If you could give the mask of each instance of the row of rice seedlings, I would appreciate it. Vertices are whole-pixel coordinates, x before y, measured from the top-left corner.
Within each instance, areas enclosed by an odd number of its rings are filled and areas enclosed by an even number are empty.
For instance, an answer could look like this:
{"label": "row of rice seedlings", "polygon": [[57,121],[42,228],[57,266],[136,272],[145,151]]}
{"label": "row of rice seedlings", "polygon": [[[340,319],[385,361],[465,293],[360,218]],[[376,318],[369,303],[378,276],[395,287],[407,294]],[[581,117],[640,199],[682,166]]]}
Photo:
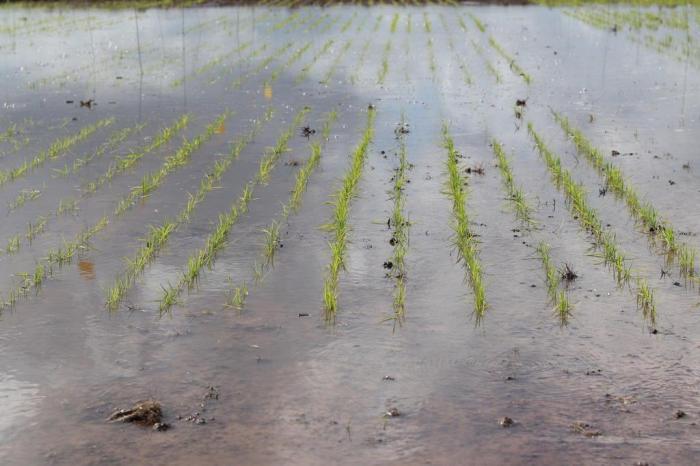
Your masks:
{"label": "row of rice seedlings", "polygon": [[545,281],[549,297],[555,307],[555,311],[559,319],[562,326],[567,325],[571,316],[572,305],[565,290],[560,288],[561,280],[561,272],[553,265],[550,254],[551,247],[546,242],[540,242],[536,249],[541,261],[545,274]]}
{"label": "row of rice seedlings", "polygon": [[607,161],[600,151],[588,140],[582,132],[571,125],[568,119],[557,112],[553,112],[554,117],[579,151],[605,181],[606,188],[614,193],[618,198],[623,199],[632,217],[643,226],[645,231],[659,240],[671,261],[675,255],[678,259],[681,276],[690,277],[695,276],[695,260],[696,252],[692,246],[677,241],[673,226],[666,221],[662,220],[660,215],[651,202],[641,200],[639,195],[631,184],[626,181],[622,170],[610,161]]}
{"label": "row of rice seedlings", "polygon": [[399,13],[398,12],[393,15],[392,20],[390,26],[390,31],[392,34],[396,33],[397,28],[400,17]]}
{"label": "row of rice seedlings", "polygon": [[339,54],[337,54],[320,82],[322,84],[328,84],[335,73],[337,67],[345,55],[352,45],[354,39],[348,39],[342,48]]}
{"label": "row of rice seedlings", "polygon": [[428,63],[431,74],[433,79],[437,79],[436,70],[437,70],[436,61],[433,44],[432,37],[429,37],[427,41],[428,59]]}
{"label": "row of rice seedlings", "polygon": [[[528,203],[523,189],[516,184],[510,162],[501,144],[494,138],[492,142],[492,148],[497,161],[497,165],[502,182],[507,194],[508,201],[513,205],[516,218],[528,229],[535,224],[533,217],[534,208]],[[550,257],[550,248],[548,244],[542,241],[538,245],[537,249],[544,271],[548,294],[560,323],[563,327],[568,324],[571,314],[572,306],[565,289],[560,289],[561,274],[553,264]]]}
{"label": "row of rice seedlings", "polygon": [[[34,126],[35,124],[34,120],[30,118],[25,118],[22,123],[10,122],[9,124],[4,130],[0,132],[0,144],[5,144],[11,146],[12,151],[17,151],[23,146],[27,145],[30,141],[30,139],[27,135],[29,128]],[[0,157],[7,155],[7,150],[3,151],[0,151]]]}
{"label": "row of rice seedlings", "polygon": [[501,44],[497,42],[493,36],[489,36],[489,43],[509,64],[510,69],[520,76],[527,84],[531,84],[532,80],[531,76],[521,68],[512,56],[505,51]]}
{"label": "row of rice seedlings", "polygon": [[497,160],[497,166],[507,193],[507,200],[513,204],[516,217],[521,222],[527,227],[533,226],[535,222],[532,216],[534,210],[527,201],[525,193],[522,188],[516,185],[513,174],[510,162],[501,144],[496,139],[492,139],[492,148]]}
{"label": "row of rice seedlings", "polygon": [[300,14],[299,12],[295,12],[293,13],[282,20],[274,24],[272,29],[278,31],[285,28],[287,25],[299,19]]}
{"label": "row of rice seedlings", "polygon": [[148,143],[129,152],[125,155],[116,157],[110,164],[105,172],[92,181],[82,186],[83,196],[87,196],[95,193],[103,186],[113,180],[115,176],[125,173],[134,169],[137,165],[145,156],[163,146],[172,140],[172,138],[182,130],[189,124],[190,118],[188,114],[182,115],[169,126],[164,128]]}
{"label": "row of rice seedlings", "polygon": [[[335,26],[339,20],[340,19],[340,15],[338,15],[333,18],[324,25],[318,33],[322,35],[328,33],[333,26]],[[314,30],[312,29],[311,29],[307,32],[311,32]]]}
{"label": "row of rice seedlings", "polygon": [[66,153],[72,147],[88,138],[99,129],[110,125],[116,120],[113,118],[107,118],[86,126],[82,128],[77,132],[71,135],[60,138],[52,143],[49,148],[36,155],[30,160],[26,160],[20,165],[11,169],[0,169],[0,186],[24,177],[50,160],[55,160]]}
{"label": "row of rice seedlings", "polygon": [[31,291],[38,293],[42,286],[44,281],[55,273],[56,269],[60,269],[64,266],[71,263],[76,254],[89,248],[90,242],[93,237],[107,226],[109,222],[107,217],[103,216],[100,220],[90,227],[84,229],[72,240],[64,243],[62,247],[50,249],[46,257],[38,261],[33,272],[16,273],[16,276],[20,278],[19,282],[8,290],[4,295],[0,295],[0,310],[15,307],[19,299],[27,297]]}
{"label": "row of rice seedlings", "polygon": [[428,15],[424,10],[423,15],[423,20],[425,32],[429,34],[432,32],[432,25]]}
{"label": "row of rice seedlings", "polygon": [[46,226],[48,221],[47,217],[43,216],[38,216],[35,221],[29,222],[27,226],[25,235],[27,242],[31,245],[34,239],[45,231]]}
{"label": "row of rice seedlings", "polygon": [[485,54],[483,48],[477,43],[473,39],[469,39],[474,49],[477,53],[482,59],[486,67],[488,72],[495,78],[496,82],[500,84],[503,80],[501,75],[499,71],[495,67]]}
{"label": "row of rice seedlings", "polygon": [[462,74],[462,78],[465,84],[471,86],[474,81],[468,66],[464,60],[457,52],[452,39],[451,36],[448,40],[448,44],[451,51],[453,59],[457,64]]}
{"label": "row of rice seedlings", "polygon": [[615,235],[604,228],[596,210],[589,206],[585,189],[583,185],[574,181],[570,172],[562,166],[561,160],[558,156],[551,152],[530,122],[528,126],[528,131],[534,141],[539,153],[543,158],[557,188],[561,190],[567,199],[569,211],[573,218],[577,220],[583,229],[590,233],[593,239],[594,249],[598,251],[597,255],[612,272],[618,286],[629,285],[633,279],[636,283],[636,293],[638,304],[644,318],[653,326],[656,321],[656,309],[653,291],[649,286],[646,280],[638,272],[633,272],[624,253],[616,243]]}
{"label": "row of rice seedlings", "polygon": [[475,321],[477,325],[481,322],[488,307],[485,294],[485,287],[483,279],[482,267],[478,253],[478,245],[474,235],[470,230],[468,214],[466,208],[467,196],[466,181],[460,172],[458,161],[459,155],[455,147],[447,125],[443,125],[443,143],[447,153],[446,165],[448,176],[446,195],[452,200],[452,227],[454,234],[452,240],[458,255],[458,261],[463,262],[467,270],[469,280],[474,296],[474,309]]}
{"label": "row of rice seedlings", "polygon": [[9,202],[8,205],[9,210],[12,211],[22,207],[26,202],[38,199],[42,195],[42,191],[38,189],[26,188],[28,189],[22,189],[15,199]]}
{"label": "row of rice seedlings", "polygon": [[184,141],[179,149],[173,154],[167,157],[159,170],[147,173],[142,178],[140,184],[134,187],[129,194],[123,197],[118,204],[114,212],[114,216],[120,216],[136,204],[137,201],[146,197],[154,192],[172,172],[188,164],[190,159],[191,155],[213,136],[222,127],[230,112],[226,111],[209,123],[203,133],[191,139]]}
{"label": "row of rice seedlings", "polygon": [[357,16],[357,12],[353,12],[353,13],[350,18],[349,18],[345,21],[341,27],[340,32],[342,34],[346,33],[349,28],[350,28]]}
{"label": "row of rice seedlings", "polygon": [[[97,189],[117,174],[132,168],[138,158],[169,141],[176,132],[186,125],[188,117],[183,115],[173,126],[164,129],[157,137],[141,150],[131,153],[120,161],[128,160],[129,162],[125,164],[121,162],[114,163],[108,168],[107,172],[99,177],[97,182],[89,183],[90,190],[84,191],[84,196],[94,193]],[[28,222],[26,240],[29,246],[35,238],[46,231],[48,220],[53,216],[57,217],[68,214],[75,214],[79,209],[80,199],[65,198],[59,200],[58,206],[55,211],[48,214],[40,215],[32,222]],[[42,193],[38,190],[23,190],[10,206],[11,209],[16,209],[22,206],[25,202],[39,198]],[[11,241],[17,246],[15,252],[19,250],[21,245],[20,235],[14,235]],[[122,135],[124,131],[120,131],[114,134]],[[115,141],[121,139],[116,137]]]}
{"label": "row of rice seedlings", "polygon": [[[179,280],[175,285],[169,284],[163,288],[160,304],[160,313],[166,312],[178,302],[180,296],[185,289],[190,290],[196,286],[205,267],[211,269],[219,252],[225,248],[231,229],[237,222],[241,215],[247,212],[256,186],[267,183],[271,172],[283,154],[288,151],[288,145],[297,128],[301,125],[310,109],[305,106],[295,117],[291,124],[279,137],[274,148],[268,150],[260,162],[256,176],[247,183],[238,199],[233,203],[228,211],[219,214],[219,221],[215,229],[207,238],[203,247],[189,256],[186,269]],[[267,236],[272,237],[276,233],[275,241],[278,237],[279,229],[272,228]]]}
{"label": "row of rice seedlings", "polygon": [[467,14],[471,19],[476,27],[483,33],[487,30],[485,24],[480,21],[473,13],[469,12],[467,12]]}
{"label": "row of rice seedlings", "polygon": [[[197,67],[185,76],[183,76],[172,81],[171,86],[175,88],[181,86],[189,78],[194,78],[203,74],[211,70],[233,55],[242,52],[247,49],[252,45],[252,41],[247,41],[228,52],[221,54],[202,65]],[[246,61],[253,56],[254,52],[250,52],[242,61]]]}
{"label": "row of rice seedlings", "polygon": [[306,44],[296,50],[292,56],[283,64],[273,71],[270,76],[265,82],[268,86],[277,80],[284,70],[299,60],[310,48],[312,44],[312,41],[308,41]]}
{"label": "row of rice seedlings", "polygon": [[112,311],[116,310],[130,289],[145,269],[157,256],[174,232],[182,225],[191,221],[191,216],[199,205],[215,187],[230,167],[239,157],[245,147],[252,141],[262,125],[272,118],[273,112],[270,108],[262,120],[257,120],[249,132],[236,140],[228,154],[214,163],[212,168],[206,171],[200,182],[198,190],[195,194],[188,194],[188,200],[174,220],[167,219],[158,226],[151,226],[148,234],[142,240],[142,246],[137,250],[132,259],[126,259],[126,269],[116,278],[114,283],[107,292],[105,305],[107,309]]}
{"label": "row of rice seedlings", "polygon": [[[337,111],[330,111],[324,119],[320,142],[315,141],[310,144],[311,153],[304,165],[297,172],[294,185],[288,201],[282,207],[281,219],[272,221],[267,228],[263,229],[264,239],[260,254],[261,259],[253,264],[254,285],[259,286],[265,278],[267,269],[274,266],[274,256],[280,245],[280,226],[286,222],[290,214],[296,214],[299,210],[311,176],[320,162],[324,143],[329,139],[331,127],[337,118]],[[225,305],[242,311],[249,292],[248,283],[244,281],[238,287],[232,283]]]}
{"label": "row of rice seedlings", "polygon": [[353,152],[350,165],[347,169],[341,185],[334,195],[332,203],[334,210],[331,222],[323,227],[331,233],[329,245],[331,253],[331,258],[324,283],[323,295],[325,318],[327,322],[334,322],[338,307],[338,294],[339,274],[344,267],[345,257],[350,227],[348,218],[350,209],[350,202],[355,197],[358,184],[363,172],[369,145],[373,141],[376,110],[373,106],[369,106],[367,116],[366,126],[360,141]]}
{"label": "row of rice seedlings", "polygon": [[225,72],[223,73],[217,73],[208,80],[208,84],[213,84],[231,75],[235,71],[242,68],[260,56],[270,48],[270,43],[266,42],[256,48],[250,51],[246,56],[239,60],[225,63],[223,67]]}
{"label": "row of rice seedlings", "polygon": [[392,42],[390,38],[385,45],[380,69],[378,73],[377,83],[380,85],[383,85],[389,70],[389,56],[391,52]]}
{"label": "row of rice seedlings", "polygon": [[[662,55],[683,63],[691,63],[693,66],[700,67],[700,57],[697,46],[690,45],[694,42],[692,35],[686,34],[683,41],[674,41],[674,36],[671,34],[666,34],[662,39],[652,34],[644,34],[639,30],[631,28],[626,30],[628,39]],[[577,9],[573,10],[564,10],[564,14],[578,20],[598,29],[616,32],[624,28],[620,24],[608,16],[588,9]]]}
{"label": "row of rice seedlings", "polygon": [[379,30],[379,28],[383,19],[383,15],[380,14],[376,19],[373,28],[372,32],[376,34]]}
{"label": "row of rice seedlings", "polygon": [[371,38],[368,38],[364,43],[361,49],[356,66],[354,68],[355,72],[351,75],[350,80],[352,84],[356,84],[359,78],[359,73],[364,67],[368,50],[371,43]]}
{"label": "row of rice seedlings", "polygon": [[335,42],[334,39],[328,39],[324,44],[319,52],[312,58],[310,62],[305,65],[297,75],[294,80],[294,83],[298,85],[305,80],[313,67],[322,56],[325,55]]}
{"label": "row of rice seedlings", "polygon": [[292,47],[293,43],[289,41],[288,43],[279,47],[262,60],[256,67],[239,76],[229,87],[229,90],[234,89],[239,89],[248,79],[264,70],[272,61],[279,57]]}
{"label": "row of rice seedlings", "polygon": [[[122,128],[113,132],[101,146],[86,158],[76,158],[71,165],[70,169],[67,170],[69,173],[76,174],[80,172],[85,167],[95,160],[103,157],[105,154],[117,149],[122,144],[132,135],[135,133],[140,133],[147,125],[147,123],[139,123],[133,126]],[[66,165],[63,170],[67,169]]]}
{"label": "row of rice seedlings", "polygon": [[390,242],[393,246],[392,257],[392,270],[395,280],[395,284],[393,300],[393,313],[394,329],[397,323],[401,325],[405,318],[405,306],[407,273],[405,257],[408,251],[410,222],[405,211],[406,198],[405,189],[408,182],[408,171],[410,167],[407,159],[406,138],[406,133],[399,130],[406,126],[405,117],[402,117],[397,135],[400,144],[398,155],[398,166],[393,177],[394,181],[391,193],[393,201],[393,208],[391,216],[391,223],[393,230]]}

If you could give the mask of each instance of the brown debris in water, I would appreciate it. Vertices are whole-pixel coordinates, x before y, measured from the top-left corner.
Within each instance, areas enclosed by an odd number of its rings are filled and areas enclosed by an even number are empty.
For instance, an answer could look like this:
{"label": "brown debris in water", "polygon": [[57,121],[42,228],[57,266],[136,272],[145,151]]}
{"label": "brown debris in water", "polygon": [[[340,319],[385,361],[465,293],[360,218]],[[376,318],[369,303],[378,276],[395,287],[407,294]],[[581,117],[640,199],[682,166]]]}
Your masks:
{"label": "brown debris in water", "polygon": [[573,431],[580,434],[590,438],[601,436],[602,434],[599,430],[594,430],[590,424],[580,421],[572,423],[571,427]]}
{"label": "brown debris in water", "polygon": [[511,418],[507,416],[505,416],[499,420],[499,425],[500,423],[501,427],[506,428],[512,427],[515,423],[515,421]]}
{"label": "brown debris in water", "polygon": [[161,422],[162,418],[162,411],[160,403],[154,400],[147,400],[136,403],[131,409],[121,409],[113,413],[108,419],[109,422],[117,422],[134,423],[145,426],[154,427],[160,423],[159,430],[164,430]]}

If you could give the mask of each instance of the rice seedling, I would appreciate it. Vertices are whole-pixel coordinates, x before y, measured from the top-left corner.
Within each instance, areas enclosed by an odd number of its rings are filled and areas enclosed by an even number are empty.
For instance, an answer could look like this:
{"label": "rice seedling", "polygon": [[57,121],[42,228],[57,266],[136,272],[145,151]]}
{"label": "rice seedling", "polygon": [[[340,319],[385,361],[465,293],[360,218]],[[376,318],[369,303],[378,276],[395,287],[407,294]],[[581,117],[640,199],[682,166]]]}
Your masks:
{"label": "rice seedling", "polygon": [[[190,290],[196,286],[205,266],[211,268],[219,252],[225,248],[230,231],[237,222],[240,216],[248,211],[248,205],[252,199],[253,190],[258,185],[266,183],[272,170],[281,156],[288,150],[288,144],[295,131],[302,123],[310,109],[306,107],[296,114],[291,124],[279,137],[275,146],[267,150],[259,165],[258,173],[246,185],[238,199],[232,204],[228,211],[219,214],[219,221],[213,232],[208,236],[203,247],[191,254],[188,260],[186,269],[175,286],[170,285],[167,289],[167,300],[164,292],[163,298],[160,302],[160,314],[169,310],[171,306],[171,295],[178,299],[185,289]],[[272,251],[268,257],[271,262],[279,235],[279,228],[274,226],[270,229],[271,247]]]}
{"label": "rice seedling", "polygon": [[330,80],[335,73],[335,71],[340,62],[351,46],[353,42],[351,38],[350,40],[346,41],[339,54],[337,54],[328,70],[324,75],[324,76],[320,82],[322,84],[328,84]]}
{"label": "rice seedling", "polygon": [[349,28],[350,28],[357,16],[357,12],[353,12],[352,16],[347,20],[343,24],[340,30],[341,34],[342,34],[346,33]]}
{"label": "rice seedling", "polygon": [[332,204],[334,208],[333,216],[331,222],[323,227],[331,233],[329,244],[331,252],[331,259],[324,282],[323,300],[324,302],[325,318],[327,322],[334,322],[338,307],[338,288],[340,271],[344,268],[344,260],[349,233],[348,217],[350,208],[350,203],[356,194],[357,186],[362,175],[369,145],[373,141],[376,109],[372,105],[368,109],[366,126],[360,141],[353,152],[350,165],[347,169],[339,189],[335,192]]}
{"label": "rice seedling", "polygon": [[384,16],[380,15],[376,18],[373,28],[372,32],[374,33],[378,32],[380,26]]}
{"label": "rice seedling", "polygon": [[543,242],[539,242],[536,250],[540,258],[545,274],[545,282],[547,287],[547,291],[550,299],[554,304],[554,308],[561,325],[564,326],[568,324],[571,314],[571,310],[572,306],[569,300],[565,290],[560,290],[559,285],[561,281],[561,274],[552,263],[550,253],[551,249],[549,245]]}
{"label": "rice seedling", "polygon": [[235,287],[228,300],[226,304],[230,307],[232,307],[240,311],[244,308],[245,304],[248,294],[248,287],[245,281],[241,286]]}
{"label": "rice seedling", "polygon": [[273,220],[268,228],[261,230],[265,234],[264,251],[264,256],[266,261],[266,265],[270,266],[274,265],[274,255],[280,243],[280,227],[277,221]]}
{"label": "rice seedling", "polygon": [[427,13],[423,11],[423,19],[425,32],[429,34],[432,32],[432,24]]}
{"label": "rice seedling", "polygon": [[147,173],[143,176],[139,185],[133,188],[131,192],[120,200],[114,212],[114,216],[121,216],[128,210],[135,205],[138,200],[146,197],[160,186],[169,174],[187,164],[192,154],[213,136],[229,115],[229,112],[224,112],[216,118],[208,125],[203,133],[189,140],[185,140],[181,146],[174,154],[167,157],[159,170],[149,173]]}
{"label": "rice seedling", "polygon": [[[244,147],[254,138],[262,123],[258,120],[249,133],[238,139],[234,144],[228,157],[215,162],[213,170],[207,171],[200,182],[200,187],[195,195],[188,194],[188,201],[175,220],[167,220],[159,226],[152,226],[148,235],[142,239],[143,246],[137,251],[133,259],[126,259],[126,268],[117,278],[111,288],[107,292],[105,307],[110,310],[116,310],[136,280],[145,269],[147,265],[151,263],[166,244],[173,232],[182,224],[190,221],[190,216],[198,204],[206,198],[207,193],[213,189],[214,183],[219,181],[228,168],[239,156]],[[193,284],[198,276],[199,269],[189,269],[189,275]],[[264,121],[268,121],[272,116],[272,110],[267,110]],[[224,121],[220,117],[213,121],[220,124]],[[189,265],[193,266],[197,263],[190,260]],[[165,302],[170,302],[172,297],[168,296]],[[170,285],[165,291],[172,292]]]}
{"label": "rice seedling", "polygon": [[42,195],[42,191],[37,189],[23,189],[8,205],[9,210],[13,211],[24,206],[26,202],[36,200]]}
{"label": "rice seedling", "polygon": [[399,13],[395,13],[392,19],[390,27],[390,31],[393,35],[396,32],[398,23],[400,18]]}
{"label": "rice seedling", "polygon": [[452,242],[458,254],[458,261],[463,263],[466,267],[469,280],[474,296],[474,309],[475,323],[479,325],[488,307],[485,295],[485,286],[483,281],[482,268],[478,255],[478,247],[474,236],[470,229],[468,216],[466,208],[467,194],[465,186],[466,181],[461,174],[458,165],[459,156],[446,123],[442,129],[443,137],[443,144],[447,152],[446,166],[448,177],[446,194],[452,200],[452,225],[453,235]]}
{"label": "rice seedling", "polygon": [[5,250],[7,254],[13,254],[19,251],[21,242],[20,239],[20,235],[18,234],[13,236],[9,238]]}
{"label": "rice seedling", "polygon": [[142,123],[129,127],[122,128],[113,132],[105,142],[96,150],[92,154],[85,158],[75,158],[69,170],[71,174],[76,174],[93,161],[102,157],[107,153],[116,149],[134,133],[140,133],[147,125],[147,123]]}
{"label": "rice seedling", "polygon": [[462,73],[463,80],[465,84],[469,85],[473,85],[473,78],[466,63],[462,57],[458,54],[455,48],[454,43],[451,37],[448,40],[448,45],[452,53],[453,60],[458,64],[458,67]]}
{"label": "rice seedling", "polygon": [[523,190],[515,184],[513,173],[510,163],[501,144],[496,139],[492,139],[492,148],[497,160],[497,165],[502,181],[507,193],[507,198],[512,204],[514,208],[516,216],[526,227],[532,227],[535,223],[532,217],[533,208],[527,203],[525,194]]}
{"label": "rice seedling", "polygon": [[[290,41],[279,47],[271,53],[253,68],[247,72],[241,75],[235,80],[231,84],[228,89],[230,90],[234,89],[238,89],[253,76],[258,74],[267,68],[271,62],[277,59],[293,46],[293,42]],[[264,47],[260,47],[251,57],[257,57],[258,53],[268,48],[266,43]]]}
{"label": "rice seedling", "polygon": [[[633,186],[626,181],[622,171],[611,162],[607,161],[600,151],[588,140],[582,132],[572,126],[567,118],[554,111],[553,116],[578,150],[605,181],[607,189],[614,193],[618,198],[624,200],[629,212],[636,221],[642,225],[645,232],[659,240],[664,251],[670,260],[678,256],[680,274],[685,277],[695,273],[694,268],[688,269],[688,258],[695,255],[695,251],[690,246],[677,241],[673,228],[668,222],[661,220],[660,215],[651,203],[641,201]],[[682,257],[678,252],[684,250]]]}
{"label": "rice seedling", "polygon": [[161,227],[150,226],[150,231],[145,241],[131,260],[127,259],[125,272],[117,279],[115,283],[107,292],[106,308],[110,310],[115,310],[135,281],[145,268],[147,264],[153,260],[162,247],[167,241],[171,233],[174,231],[175,223],[171,221],[166,221]]}
{"label": "rice seedling", "polygon": [[404,191],[408,180],[408,171],[410,167],[407,159],[406,138],[407,131],[405,130],[407,126],[404,115],[396,132],[400,145],[398,156],[398,166],[393,177],[394,182],[391,194],[393,201],[393,207],[390,224],[394,226],[390,243],[393,247],[392,264],[392,274],[395,279],[395,287],[393,301],[393,308],[394,314],[391,318],[394,322],[394,330],[397,323],[401,325],[405,318],[406,277],[407,273],[405,259],[408,250],[410,222],[405,213],[406,196]]}
{"label": "rice seedling", "polygon": [[9,290],[6,294],[9,298],[5,301],[0,303],[0,310],[6,308],[13,308],[16,304],[19,298],[26,297],[31,289],[38,293],[40,285],[50,276],[54,273],[54,266],[60,268],[70,263],[77,252],[84,251],[89,248],[89,243],[93,236],[104,229],[109,223],[107,217],[102,217],[94,224],[78,233],[72,241],[64,242],[63,246],[59,248],[53,248],[48,251],[46,258],[38,262],[33,273],[24,272],[16,274],[20,278],[20,282]]}
{"label": "rice seedling", "polygon": [[180,116],[173,124],[164,128],[155,136],[151,142],[132,151],[123,156],[116,157],[110,164],[106,171],[96,179],[83,186],[83,196],[87,196],[95,193],[103,186],[113,180],[115,176],[125,173],[135,168],[140,161],[147,155],[168,143],[177,134],[188,125],[190,118],[188,114]]}
{"label": "rice seedling", "polygon": [[305,45],[301,47],[282,65],[273,71],[270,76],[266,82],[268,86],[269,85],[276,81],[283,71],[300,59],[310,48],[313,42],[309,41]]}
{"label": "rice seedling", "polygon": [[528,126],[528,132],[535,142],[535,145],[549,170],[555,184],[565,195],[571,216],[578,221],[582,228],[592,235],[594,249],[598,252],[594,255],[599,257],[612,272],[618,286],[628,285],[632,279],[636,278],[637,293],[653,301],[637,300],[639,308],[643,311],[643,316],[652,326],[655,322],[655,309],[652,290],[643,290],[642,286],[648,287],[646,280],[642,279],[637,272],[633,272],[625,255],[616,243],[615,235],[609,231],[605,230],[596,211],[588,205],[587,197],[584,186],[574,181],[570,172],[562,167],[561,160],[545,144],[530,122]]}
{"label": "rice seedling", "polygon": [[113,118],[107,118],[84,127],[74,134],[60,138],[52,143],[49,148],[37,154],[30,160],[26,160],[21,164],[14,168],[6,169],[0,169],[0,186],[24,177],[50,160],[55,160],[64,154],[71,148],[77,144],[87,139],[99,129],[110,125],[116,120]]}
{"label": "rice seedling", "polygon": [[486,31],[486,27],[476,16],[471,13],[467,13],[472,20],[475,26],[483,33]]}
{"label": "rice seedling", "polygon": [[486,67],[488,72],[492,75],[498,84],[502,83],[503,79],[500,73],[486,55],[482,47],[477,43],[473,40],[470,41],[474,49],[477,53],[482,59]]}
{"label": "rice seedling", "polygon": [[34,239],[39,235],[44,232],[48,219],[40,215],[34,222],[29,222],[27,228],[25,236],[30,246]]}
{"label": "rice seedling", "polygon": [[433,79],[437,79],[436,72],[437,68],[436,61],[433,44],[432,38],[429,37],[427,42],[428,56],[429,60],[428,61],[430,71]]}
{"label": "rice seedling", "polygon": [[512,56],[507,53],[503,48],[496,40],[493,36],[489,36],[489,44],[508,62],[511,69],[524,80],[527,84],[531,84],[532,80],[531,76],[520,67]]}
{"label": "rice seedling", "polygon": [[377,83],[380,85],[383,85],[389,70],[389,55],[391,51],[392,45],[391,38],[385,45],[383,54],[382,58],[381,67],[378,73]]}
{"label": "rice seedling", "polygon": [[[188,79],[201,75],[209,71],[232,56],[242,52],[247,49],[252,45],[252,41],[246,41],[226,53],[220,55],[197,67],[185,76],[172,80],[171,87],[180,87]],[[254,51],[251,51],[248,55],[240,61],[246,61],[253,57]],[[231,67],[231,64],[226,65]]]}
{"label": "rice seedling", "polygon": [[354,67],[355,71],[351,76],[350,80],[352,84],[356,84],[358,80],[359,72],[363,69],[369,47],[371,43],[371,38],[368,38],[364,43],[360,52],[356,66]]}
{"label": "rice seedling", "polygon": [[324,44],[321,49],[311,60],[306,66],[305,65],[295,78],[294,83],[298,84],[305,80],[313,67],[322,56],[325,55],[335,42],[333,39],[328,39]]}

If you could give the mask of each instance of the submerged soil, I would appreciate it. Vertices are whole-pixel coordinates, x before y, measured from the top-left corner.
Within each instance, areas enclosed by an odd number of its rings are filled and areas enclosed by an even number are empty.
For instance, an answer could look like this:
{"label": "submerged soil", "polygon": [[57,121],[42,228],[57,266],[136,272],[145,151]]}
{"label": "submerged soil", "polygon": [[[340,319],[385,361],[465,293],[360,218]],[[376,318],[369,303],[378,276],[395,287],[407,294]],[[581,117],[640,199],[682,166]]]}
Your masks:
{"label": "submerged soil", "polygon": [[[594,26],[575,16],[585,9],[485,5],[348,6],[287,8],[255,6],[128,11],[0,8],[0,80],[0,169],[11,170],[94,122],[113,117],[114,121],[0,186],[0,205],[6,206],[0,231],[0,290],[4,302],[57,249],[106,216],[109,223],[76,251],[74,257],[0,314],[0,464],[93,464],[696,464],[700,453],[699,286],[679,274],[562,131],[550,111],[562,113],[623,173],[642,199],[651,201],[683,242],[700,248],[700,155],[700,79],[697,60],[698,8],[661,9],[669,19],[684,14],[688,22],[682,33],[668,25],[654,31]],[[655,291],[657,321],[644,319],[628,286],[618,286],[554,184],[526,129],[530,122],[573,175],[633,266]],[[373,138],[349,214],[350,238],[339,282],[339,309],[332,324],[324,320],[323,289],[330,257],[328,223],[333,219],[333,200],[366,125],[369,104],[377,111]],[[275,110],[203,200],[142,271],[115,312],[105,309],[106,295],[154,226],[175,219],[200,186],[200,181],[270,109]],[[159,312],[164,289],[179,282],[188,263],[259,170],[259,163],[305,105],[310,108],[265,183],[260,183],[212,262],[166,313]],[[447,197],[443,123],[450,127],[466,182],[469,225],[476,238],[489,306],[482,319],[475,318],[473,293],[453,243],[452,201]],[[404,211],[410,223],[405,265],[405,320],[393,321],[396,268],[392,194],[403,139],[408,165]],[[226,109],[232,113],[190,157],[123,215],[114,215],[116,204],[181,148]],[[536,246],[546,240],[556,269],[574,273],[565,288],[573,307],[567,326],[554,313]],[[494,138],[504,145],[517,183],[534,209],[535,226],[516,220],[491,149]],[[173,137],[91,193],[88,185],[130,154],[138,153],[184,113],[190,122]],[[310,143],[322,143],[320,163],[312,173],[299,211],[282,216],[298,171],[312,154]],[[137,410],[141,399],[158,406],[158,418],[136,423],[106,421],[119,410]],[[280,222],[274,260],[261,275],[256,273],[272,219]],[[235,288],[247,285],[247,298],[239,310],[230,303]],[[655,47],[644,35],[673,36],[670,47]],[[338,114],[325,143],[321,133],[328,111]],[[120,143],[99,150],[115,132],[132,128]],[[44,220],[44,228],[29,237],[28,228]],[[75,209],[60,201],[80,199]]]}

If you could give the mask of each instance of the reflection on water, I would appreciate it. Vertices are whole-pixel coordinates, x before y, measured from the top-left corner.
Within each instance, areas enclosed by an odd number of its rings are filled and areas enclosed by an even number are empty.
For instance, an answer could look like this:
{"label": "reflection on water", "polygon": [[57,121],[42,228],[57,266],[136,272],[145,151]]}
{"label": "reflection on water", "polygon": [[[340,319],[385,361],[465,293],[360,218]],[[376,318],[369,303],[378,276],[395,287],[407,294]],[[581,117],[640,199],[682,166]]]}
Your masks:
{"label": "reflection on water", "polygon": [[14,378],[8,373],[0,372],[0,404],[2,413],[0,416],[0,452],[2,448],[2,440],[8,440],[12,433],[23,420],[35,414],[37,406],[42,397],[38,397],[39,389],[38,385],[33,384],[21,381]]}
{"label": "reflection on water", "polygon": [[91,260],[83,259],[78,261],[77,265],[79,270],[80,276],[87,280],[95,280],[95,275],[94,264]]}

